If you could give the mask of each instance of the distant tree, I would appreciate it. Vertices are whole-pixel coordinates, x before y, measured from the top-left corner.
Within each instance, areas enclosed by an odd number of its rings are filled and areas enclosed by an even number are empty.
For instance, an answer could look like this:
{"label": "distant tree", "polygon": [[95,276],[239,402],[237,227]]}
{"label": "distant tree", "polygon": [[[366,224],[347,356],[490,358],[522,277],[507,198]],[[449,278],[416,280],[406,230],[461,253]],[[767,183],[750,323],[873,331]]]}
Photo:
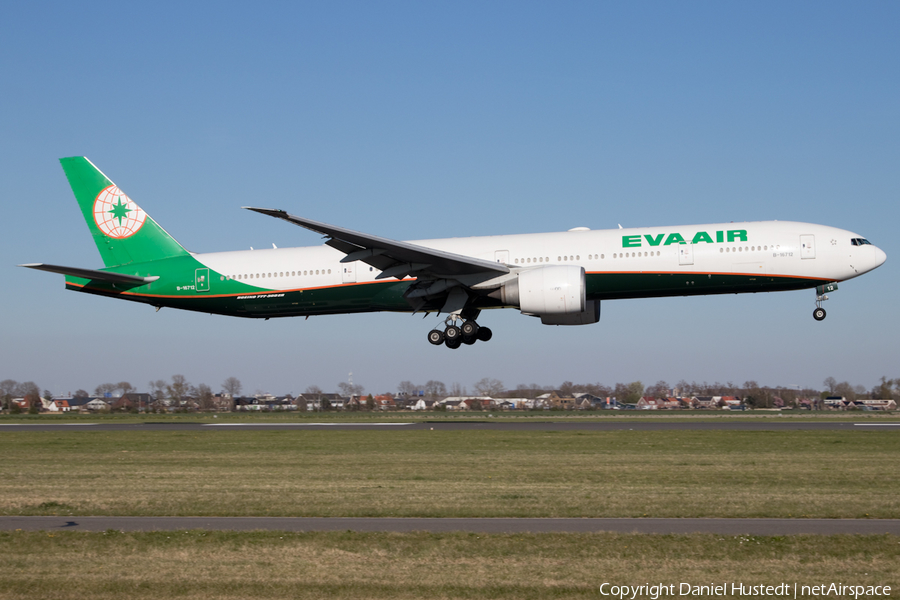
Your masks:
{"label": "distant tree", "polygon": [[185,404],[189,397],[195,393],[195,389],[191,386],[183,375],[172,375],[172,382],[166,386],[166,393],[170,399],[174,400],[177,406],[181,406]]}
{"label": "distant tree", "polygon": [[412,397],[417,395],[419,390],[422,389],[421,387],[416,385],[410,381],[401,381],[398,387],[398,393],[402,396]]}
{"label": "distant tree", "polygon": [[832,395],[840,396],[846,398],[847,400],[854,401],[857,399],[857,393],[853,386],[846,381],[835,384]]}
{"label": "distant tree", "polygon": [[894,380],[888,379],[884,376],[879,379],[879,384],[872,389],[872,396],[877,399],[892,399]]}
{"label": "distant tree", "polygon": [[632,404],[638,402],[644,394],[644,385],[639,381],[638,381],[627,384],[617,383],[615,389],[615,396],[619,402],[629,403]]}
{"label": "distant tree", "polygon": [[165,399],[167,385],[165,381],[161,379],[149,381],[148,386],[153,399],[153,410],[162,408]]}
{"label": "distant tree", "polygon": [[657,383],[647,388],[646,395],[651,396],[655,398],[663,398],[668,397],[670,389],[666,381],[660,380]]}
{"label": "distant tree", "polygon": [[693,385],[682,379],[676,384],[677,394],[678,395],[683,397],[695,395],[695,390]]}
{"label": "distant tree", "polygon": [[365,404],[367,410],[372,411],[376,408],[376,404],[374,399],[371,393],[367,396]]}
{"label": "distant tree", "polygon": [[94,395],[98,397],[105,397],[108,395],[112,395],[117,389],[117,385],[113,383],[104,383],[99,385],[95,388]]}
{"label": "distant tree", "polygon": [[351,384],[348,382],[342,382],[338,384],[338,388],[343,396],[347,397],[351,397],[355,396],[360,395],[364,392],[363,386],[358,384]]}
{"label": "distant tree", "polygon": [[0,382],[0,398],[2,398],[3,406],[8,410],[12,410],[12,399],[18,386],[18,381],[7,379]]}
{"label": "distant tree", "polygon": [[431,399],[447,397],[447,390],[445,384],[442,382],[433,380],[429,380],[424,387],[425,394]]}
{"label": "distant tree", "polygon": [[116,391],[118,391],[120,396],[125,396],[123,395],[129,394],[135,391],[135,388],[128,382],[123,381],[116,384]]}
{"label": "distant tree", "polygon": [[503,393],[504,389],[503,383],[497,379],[489,378],[484,378],[475,383],[475,390],[479,396],[489,396],[491,397],[498,396]]}
{"label": "distant tree", "polygon": [[213,393],[210,387],[205,384],[199,384],[196,389],[197,400],[201,410],[211,410],[215,408],[215,405]]}
{"label": "distant tree", "polygon": [[53,395],[50,391],[45,389],[42,394],[42,398],[46,399],[48,401],[52,399]]}
{"label": "distant tree", "polygon": [[320,401],[320,409],[323,411],[327,411],[331,409],[331,402],[326,398],[322,398]]}
{"label": "distant tree", "polygon": [[320,400],[323,393],[323,391],[320,387],[315,385],[312,385],[307,387],[303,394],[308,400],[313,400],[317,402]]}
{"label": "distant tree", "polygon": [[824,380],[823,384],[830,395],[834,395],[836,391],[836,387],[838,384],[834,377],[829,376]]}
{"label": "distant tree", "polygon": [[87,391],[82,389],[79,389],[74,392],[73,397],[75,399],[85,399],[90,397],[90,395]]}
{"label": "distant tree", "polygon": [[41,399],[40,389],[38,385],[31,381],[30,381],[19,384],[16,389],[17,396],[23,397],[30,413],[37,413],[42,406]]}
{"label": "distant tree", "polygon": [[564,381],[560,386],[558,390],[558,394],[562,397],[571,397],[575,392],[575,384],[570,381]]}
{"label": "distant tree", "polygon": [[239,379],[235,377],[228,377],[222,384],[222,389],[224,393],[234,398],[239,397],[241,393],[242,389],[242,385]]}
{"label": "distant tree", "polygon": [[450,387],[449,391],[449,395],[455,397],[460,397],[467,394],[466,388],[461,386],[458,382],[454,382]]}

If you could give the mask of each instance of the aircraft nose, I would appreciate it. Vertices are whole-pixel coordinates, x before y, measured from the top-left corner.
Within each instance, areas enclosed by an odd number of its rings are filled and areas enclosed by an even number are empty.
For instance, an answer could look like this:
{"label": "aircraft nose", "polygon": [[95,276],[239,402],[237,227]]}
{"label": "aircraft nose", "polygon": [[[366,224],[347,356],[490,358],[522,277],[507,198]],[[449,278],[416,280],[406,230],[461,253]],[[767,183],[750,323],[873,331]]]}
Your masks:
{"label": "aircraft nose", "polygon": [[886,253],[878,247],[875,247],[875,267],[882,265],[886,260]]}

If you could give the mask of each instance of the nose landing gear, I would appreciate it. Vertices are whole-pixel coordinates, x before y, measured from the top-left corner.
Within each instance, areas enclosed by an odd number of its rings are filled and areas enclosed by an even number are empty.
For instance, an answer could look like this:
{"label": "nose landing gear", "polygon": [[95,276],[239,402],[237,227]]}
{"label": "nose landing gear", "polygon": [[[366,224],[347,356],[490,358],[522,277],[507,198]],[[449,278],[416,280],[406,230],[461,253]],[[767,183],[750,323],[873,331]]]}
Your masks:
{"label": "nose landing gear", "polygon": [[813,312],[813,316],[816,321],[821,321],[825,319],[826,315],[826,311],[822,307],[822,303],[829,299],[825,292],[832,292],[838,289],[837,281],[824,285],[818,286],[816,289],[816,307]]}
{"label": "nose landing gear", "polygon": [[452,314],[445,319],[445,330],[434,329],[428,332],[428,341],[434,345],[439,345],[443,344],[452,349],[459,348],[461,344],[471,345],[478,341],[489,341],[492,337],[492,332],[489,328],[479,326],[474,319],[465,320],[460,326],[455,323],[462,318],[458,315]]}

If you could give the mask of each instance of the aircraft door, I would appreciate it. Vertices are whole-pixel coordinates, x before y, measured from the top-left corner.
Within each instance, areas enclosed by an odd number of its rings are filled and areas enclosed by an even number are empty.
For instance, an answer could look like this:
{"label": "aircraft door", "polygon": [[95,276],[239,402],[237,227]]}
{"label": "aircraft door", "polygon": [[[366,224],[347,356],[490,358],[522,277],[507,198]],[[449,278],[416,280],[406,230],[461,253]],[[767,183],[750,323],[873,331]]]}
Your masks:
{"label": "aircraft door", "polygon": [[694,262],[693,257],[693,245],[685,243],[686,244],[678,244],[679,261],[679,265],[693,265]]}
{"label": "aircraft door", "polygon": [[353,261],[355,262],[342,263],[342,283],[356,283],[356,269],[358,265],[358,261]]}
{"label": "aircraft door", "polygon": [[800,251],[801,259],[815,259],[815,244],[814,235],[810,234],[808,235],[800,235]]}
{"label": "aircraft door", "polygon": [[206,292],[210,290],[209,275],[209,268],[197,268],[195,271],[195,292]]}

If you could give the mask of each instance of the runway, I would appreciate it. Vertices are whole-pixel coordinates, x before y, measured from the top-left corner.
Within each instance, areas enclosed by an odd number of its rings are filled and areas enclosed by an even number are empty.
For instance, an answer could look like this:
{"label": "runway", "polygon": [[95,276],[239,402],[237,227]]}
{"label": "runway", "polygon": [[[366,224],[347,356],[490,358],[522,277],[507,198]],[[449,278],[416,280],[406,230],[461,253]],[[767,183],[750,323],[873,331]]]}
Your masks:
{"label": "runway", "polygon": [[2,516],[0,520],[0,530],[7,531],[105,531],[109,529],[121,531],[163,531],[196,529],[241,531],[268,530],[296,532],[326,531],[393,532],[405,533],[419,531],[438,533],[460,532],[494,534],[535,533],[592,533],[607,532],[653,534],[677,534],[704,533],[728,535],[755,535],[766,536],[808,534],[824,535],[847,534],[887,534],[900,535],[900,519],[759,519],[598,518],[318,518],[294,517],[209,517],[23,516]]}
{"label": "runway", "polygon": [[599,421],[501,420],[459,421],[377,422],[226,422],[219,423],[201,422],[163,422],[121,423],[102,422],[44,423],[0,423],[0,432],[31,431],[185,431],[296,430],[337,430],[342,431],[367,430],[418,431],[424,430],[445,431],[472,431],[483,430],[506,431],[670,431],[704,430],[727,431],[754,431],[893,430],[900,431],[900,422],[846,422],[796,421],[790,418],[773,417],[754,420],[734,421],[730,420],[708,421],[681,419],[646,421],[641,419],[631,420],[614,419]]}

